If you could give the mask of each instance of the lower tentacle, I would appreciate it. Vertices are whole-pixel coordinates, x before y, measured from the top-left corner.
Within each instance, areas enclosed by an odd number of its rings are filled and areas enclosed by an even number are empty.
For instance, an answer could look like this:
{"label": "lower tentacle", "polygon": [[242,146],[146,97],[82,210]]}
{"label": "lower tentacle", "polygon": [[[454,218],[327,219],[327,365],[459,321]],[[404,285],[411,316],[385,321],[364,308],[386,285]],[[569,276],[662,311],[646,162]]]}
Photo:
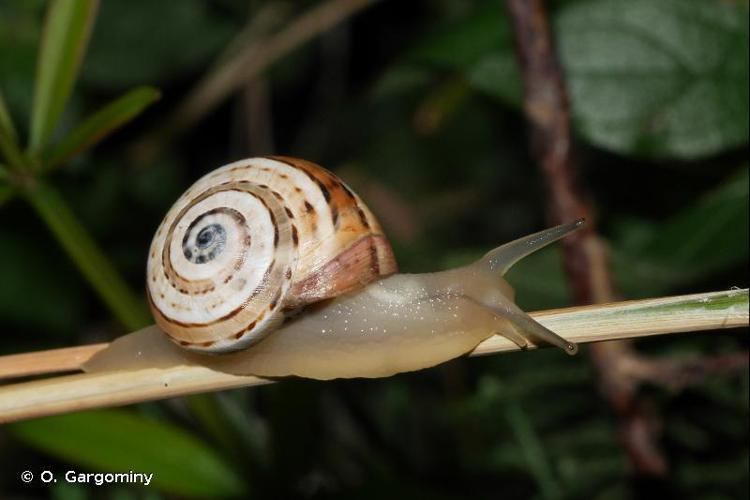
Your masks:
{"label": "lower tentacle", "polygon": [[534,340],[540,340],[560,348],[570,355],[575,355],[578,351],[578,345],[563,338],[540,323],[524,312],[513,303],[508,312],[507,318],[510,323],[521,331],[525,333]]}

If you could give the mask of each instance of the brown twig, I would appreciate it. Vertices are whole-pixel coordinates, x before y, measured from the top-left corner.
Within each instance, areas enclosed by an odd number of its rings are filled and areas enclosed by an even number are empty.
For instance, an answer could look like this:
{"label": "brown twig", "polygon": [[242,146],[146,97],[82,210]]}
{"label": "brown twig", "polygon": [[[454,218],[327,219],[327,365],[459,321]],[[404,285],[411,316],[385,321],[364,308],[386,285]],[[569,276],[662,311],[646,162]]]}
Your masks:
{"label": "brown twig", "polygon": [[[608,268],[606,248],[595,232],[595,224],[589,207],[576,184],[576,174],[571,145],[569,105],[561,71],[557,60],[543,0],[507,0],[514,28],[525,86],[525,111],[531,126],[533,152],[542,168],[550,198],[548,206],[553,222],[583,218],[589,219],[588,227],[563,240],[566,272],[573,286],[577,302],[583,304],[609,302],[615,298]],[[658,437],[654,419],[637,398],[639,384],[649,383],[677,389],[699,382],[711,374],[732,372],[748,367],[747,353],[686,360],[662,359],[647,359],[638,354],[631,341],[594,344],[590,350],[592,360],[600,375],[601,391],[619,416],[621,438],[635,471],[658,476],[666,471],[667,463],[657,445]]]}
{"label": "brown twig", "polygon": [[[567,94],[558,62],[543,0],[506,0],[511,15],[524,82],[525,94],[524,110],[531,125],[532,150],[543,171],[550,199],[548,206],[551,218],[555,222],[585,217],[589,222],[587,228],[563,240],[565,270],[573,286],[577,303],[585,304],[613,301],[614,294],[608,268],[606,248],[597,236],[591,211],[576,184],[576,172],[571,148],[570,115]],[[644,381],[663,384],[673,388],[697,381],[706,374],[722,372],[747,365],[746,354],[738,361],[735,356],[686,361],[664,360],[647,360],[640,357],[629,341],[595,344],[590,351],[593,362],[599,372],[602,392],[620,418],[620,432],[623,445],[635,470],[642,474],[659,475],[666,471],[667,463],[657,444],[658,438],[653,419],[637,398],[638,386]]]}
{"label": "brown twig", "polygon": [[620,364],[621,376],[630,378],[639,382],[648,382],[677,392],[687,387],[704,382],[707,377],[734,373],[747,370],[750,360],[750,354],[746,351],[713,356],[678,359],[648,358],[642,355],[628,357]]}

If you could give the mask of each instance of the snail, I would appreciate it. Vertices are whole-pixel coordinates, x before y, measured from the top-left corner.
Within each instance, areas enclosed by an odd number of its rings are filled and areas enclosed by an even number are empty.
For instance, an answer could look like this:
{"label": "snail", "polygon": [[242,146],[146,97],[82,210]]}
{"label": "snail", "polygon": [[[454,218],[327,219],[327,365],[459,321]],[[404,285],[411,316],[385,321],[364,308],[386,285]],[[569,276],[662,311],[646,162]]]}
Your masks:
{"label": "snail", "polygon": [[468,266],[432,273],[399,275],[393,253],[375,216],[345,183],[324,168],[303,160],[285,157],[243,159],[204,175],[177,200],[157,230],[150,249],[147,267],[147,295],[157,325],[119,338],[85,364],[85,371],[96,371],[167,367],[179,364],[197,364],[229,373],[267,377],[297,376],[318,379],[386,376],[430,367],[467,353],[491,335],[501,334],[523,348],[529,338],[558,346],[571,355],[577,353],[577,347],[535,321],[514,303],[514,289],[501,277],[518,260],[581,227],[583,220],[545,230],[502,245]]}

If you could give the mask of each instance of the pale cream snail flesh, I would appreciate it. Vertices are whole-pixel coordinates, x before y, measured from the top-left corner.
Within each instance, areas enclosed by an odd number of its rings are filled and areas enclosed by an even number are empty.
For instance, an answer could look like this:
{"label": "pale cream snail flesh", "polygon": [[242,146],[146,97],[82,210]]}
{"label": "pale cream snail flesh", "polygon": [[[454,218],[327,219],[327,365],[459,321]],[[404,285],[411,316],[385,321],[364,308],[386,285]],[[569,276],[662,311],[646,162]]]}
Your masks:
{"label": "pale cream snail flesh", "polygon": [[518,260],[581,227],[582,220],[536,233],[498,247],[470,265],[435,273],[397,275],[394,257],[376,219],[357,195],[332,173],[304,160],[282,157],[245,159],[215,170],[196,182],[174,205],[158,229],[150,250],[147,274],[149,299],[158,325],[119,338],[85,364],[85,371],[127,370],[197,364],[228,373],[269,377],[296,376],[318,379],[380,377],[427,368],[465,354],[492,335],[502,335],[524,348],[528,339],[553,344],[574,355],[578,348],[538,323],[515,305],[513,288],[501,277]]}

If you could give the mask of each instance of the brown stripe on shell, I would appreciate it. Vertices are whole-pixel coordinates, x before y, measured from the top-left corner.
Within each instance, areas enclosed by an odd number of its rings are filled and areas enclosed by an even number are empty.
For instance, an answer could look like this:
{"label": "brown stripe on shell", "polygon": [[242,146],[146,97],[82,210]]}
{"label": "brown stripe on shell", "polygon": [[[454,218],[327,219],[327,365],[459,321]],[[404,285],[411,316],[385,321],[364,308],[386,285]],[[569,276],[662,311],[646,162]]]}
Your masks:
{"label": "brown stripe on shell", "polygon": [[265,316],[265,311],[261,311],[257,317],[250,323],[241,330],[233,334],[223,338],[222,340],[231,339],[239,339],[249,332],[253,330],[258,322],[262,320]]}
{"label": "brown stripe on shell", "polygon": [[206,327],[227,321],[243,311],[245,309],[245,305],[243,304],[221,317],[206,323],[191,323],[179,321],[167,316],[152,303],[152,310],[156,316],[158,312],[157,324],[161,321],[173,325],[188,329],[199,327]]}
{"label": "brown stripe on shell", "polygon": [[367,219],[366,215],[362,209],[358,204],[357,206],[357,211],[361,222],[364,227],[369,229],[370,225]]}
{"label": "brown stripe on shell", "polygon": [[315,179],[316,183],[318,184],[321,191],[327,203],[330,203],[331,199],[331,195],[330,192],[324,183],[323,183],[317,179]]}
{"label": "brown stripe on shell", "polygon": [[339,211],[337,206],[334,205],[330,207],[331,209],[331,215],[332,223],[334,227],[334,229],[338,230],[339,216]]}
{"label": "brown stripe on shell", "polygon": [[237,340],[241,338],[246,334],[254,329],[257,323],[262,320],[265,316],[265,311],[261,311],[257,318],[239,331],[235,333],[228,336],[213,340],[206,346],[206,342],[195,342],[180,340],[178,344],[185,346],[202,346],[206,347],[214,344],[220,341],[232,339]]}
{"label": "brown stripe on shell", "polygon": [[296,169],[302,172],[317,185],[323,196],[327,204],[330,204],[332,196],[325,181],[336,180],[334,174],[319,166],[306,161],[294,158],[279,156],[269,156],[268,158],[283,163]]}
{"label": "brown stripe on shell", "polygon": [[[373,227],[374,217],[368,214],[368,210],[360,205],[361,201],[347,185],[334,174],[324,168],[301,159],[274,156],[269,158],[281,162],[302,172],[310,179],[317,184],[323,196],[331,211],[331,218],[335,231],[346,231],[350,232],[359,230],[380,232],[380,227]],[[309,214],[311,205],[305,200],[305,208]],[[356,219],[355,221],[348,215],[350,212]]]}
{"label": "brown stripe on shell", "polygon": [[371,240],[369,249],[370,251],[370,257],[372,268],[373,273],[379,276],[380,274],[380,265],[378,253],[375,241]]}
{"label": "brown stripe on shell", "polygon": [[[205,323],[189,323],[179,321],[165,315],[151,302],[154,310],[158,311],[160,317],[166,322],[184,328],[206,327],[227,321],[243,311],[246,307],[245,303],[242,304],[228,313],[221,317]],[[258,296],[267,282],[273,266],[274,262],[265,271],[263,278],[246,300],[246,302]]]}
{"label": "brown stripe on shell", "polygon": [[296,225],[292,225],[292,237],[293,243],[295,247],[299,245],[299,237]]}
{"label": "brown stripe on shell", "polygon": [[257,322],[258,321],[253,321],[244,329],[238,332],[232,336],[236,339],[240,339],[245,334],[254,328]]}

